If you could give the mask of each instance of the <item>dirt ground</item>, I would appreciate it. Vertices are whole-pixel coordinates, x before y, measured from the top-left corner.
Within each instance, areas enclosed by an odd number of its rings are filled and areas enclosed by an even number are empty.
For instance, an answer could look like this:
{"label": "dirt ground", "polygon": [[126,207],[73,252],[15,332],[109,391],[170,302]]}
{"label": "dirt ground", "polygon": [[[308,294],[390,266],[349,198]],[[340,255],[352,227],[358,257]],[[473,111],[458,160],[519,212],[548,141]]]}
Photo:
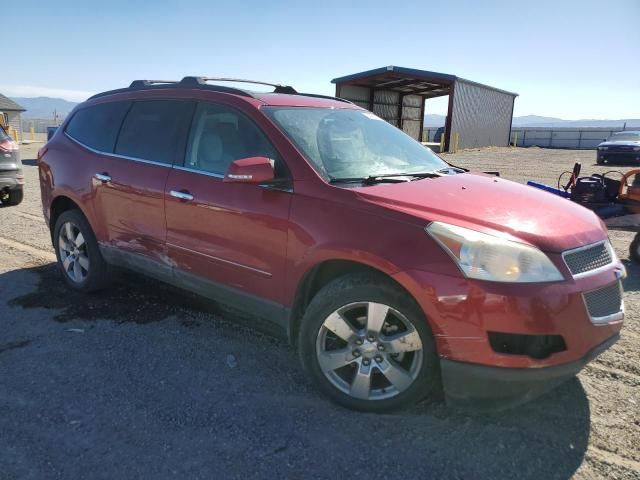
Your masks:
{"label": "dirt ground", "polygon": [[[256,330],[256,321],[154,282],[127,275],[108,291],[87,297],[67,290],[55,270],[49,234],[42,218],[35,153],[40,143],[21,147],[27,184],[24,204],[0,211],[0,479],[88,478],[398,478],[634,478],[640,480],[640,268],[627,262],[632,233],[610,233],[616,250],[630,270],[625,282],[626,322],[619,342],[571,381],[526,406],[498,414],[472,414],[451,410],[437,402],[424,402],[404,412],[388,415],[359,414],[339,408],[320,396],[304,378],[295,353],[285,341]],[[613,169],[594,166],[594,151],[491,148],[445,156],[453,164],[483,171],[500,171],[503,177],[521,182],[532,179],[554,185],[559,174],[580,160],[586,173]]]}

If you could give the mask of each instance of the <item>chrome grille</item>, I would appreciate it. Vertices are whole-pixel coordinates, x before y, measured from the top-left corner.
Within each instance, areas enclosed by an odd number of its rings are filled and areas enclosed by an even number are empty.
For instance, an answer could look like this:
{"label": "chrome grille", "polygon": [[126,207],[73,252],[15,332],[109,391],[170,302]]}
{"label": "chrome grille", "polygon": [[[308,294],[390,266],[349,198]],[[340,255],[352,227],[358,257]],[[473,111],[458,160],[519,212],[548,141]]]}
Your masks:
{"label": "chrome grille", "polygon": [[568,251],[563,254],[565,262],[571,273],[575,276],[583,274],[611,264],[614,261],[610,247],[606,241],[600,243]]}
{"label": "chrome grille", "polygon": [[588,312],[591,318],[594,323],[603,323],[616,319],[609,318],[613,315],[618,314],[624,310],[623,306],[622,291],[621,283],[618,281],[607,286],[590,292],[584,293],[583,295]]}
{"label": "chrome grille", "polygon": [[610,146],[609,149],[610,152],[627,152],[634,151],[634,147],[632,146]]}

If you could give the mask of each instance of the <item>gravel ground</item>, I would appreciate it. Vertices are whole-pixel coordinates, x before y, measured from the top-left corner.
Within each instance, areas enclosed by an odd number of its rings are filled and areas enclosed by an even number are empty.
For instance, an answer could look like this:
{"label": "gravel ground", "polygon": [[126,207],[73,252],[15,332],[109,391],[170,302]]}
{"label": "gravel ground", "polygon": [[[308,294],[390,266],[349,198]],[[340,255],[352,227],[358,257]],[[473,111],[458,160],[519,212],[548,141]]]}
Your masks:
{"label": "gravel ground", "polygon": [[[343,410],[318,395],[302,375],[295,352],[281,339],[262,332],[257,321],[151,281],[125,274],[113,288],[98,295],[82,296],[67,290],[53,268],[49,235],[41,215],[34,145],[23,146],[27,186],[25,202],[18,207],[0,209],[0,415],[0,479],[95,478],[339,478],[348,477],[387,478],[640,478],[640,269],[628,263],[630,277],[625,281],[627,316],[620,343],[593,362],[578,377],[527,406],[498,414],[472,414],[453,411],[438,403],[424,403],[394,415],[370,415]],[[580,160],[586,172],[597,171],[594,152],[493,148],[446,156],[451,163],[480,170],[499,170],[503,177],[519,181],[534,179],[554,185],[558,174]],[[618,254],[625,260],[632,234],[614,232],[612,238]]]}

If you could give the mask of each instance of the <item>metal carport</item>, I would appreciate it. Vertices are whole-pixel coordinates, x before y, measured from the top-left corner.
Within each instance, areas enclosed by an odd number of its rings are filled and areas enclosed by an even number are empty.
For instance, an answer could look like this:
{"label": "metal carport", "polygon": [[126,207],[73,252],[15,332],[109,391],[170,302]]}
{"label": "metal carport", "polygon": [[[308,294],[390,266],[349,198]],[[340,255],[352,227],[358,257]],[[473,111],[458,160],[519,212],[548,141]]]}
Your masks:
{"label": "metal carport", "polygon": [[394,66],[388,66],[332,79],[332,83],[336,84],[336,96],[344,98],[374,113],[418,140],[422,139],[425,105],[425,99],[449,95],[448,111],[444,128],[444,151],[451,151],[456,134],[458,139],[457,148],[477,147],[494,145],[506,147],[509,143],[514,101],[517,94],[461,78],[453,75]]}

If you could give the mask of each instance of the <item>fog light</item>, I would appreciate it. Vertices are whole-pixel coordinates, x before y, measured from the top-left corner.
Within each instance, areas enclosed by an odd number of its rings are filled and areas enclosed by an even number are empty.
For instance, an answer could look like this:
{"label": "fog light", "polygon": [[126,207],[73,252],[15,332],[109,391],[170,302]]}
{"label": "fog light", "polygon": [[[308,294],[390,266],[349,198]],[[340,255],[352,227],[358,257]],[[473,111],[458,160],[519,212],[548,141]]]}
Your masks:
{"label": "fog light", "polygon": [[566,345],[562,336],[558,335],[539,335],[517,334],[498,332],[488,332],[489,341],[492,349],[498,353],[516,355],[525,355],[537,359],[544,359],[555,353],[561,352],[566,350]]}

